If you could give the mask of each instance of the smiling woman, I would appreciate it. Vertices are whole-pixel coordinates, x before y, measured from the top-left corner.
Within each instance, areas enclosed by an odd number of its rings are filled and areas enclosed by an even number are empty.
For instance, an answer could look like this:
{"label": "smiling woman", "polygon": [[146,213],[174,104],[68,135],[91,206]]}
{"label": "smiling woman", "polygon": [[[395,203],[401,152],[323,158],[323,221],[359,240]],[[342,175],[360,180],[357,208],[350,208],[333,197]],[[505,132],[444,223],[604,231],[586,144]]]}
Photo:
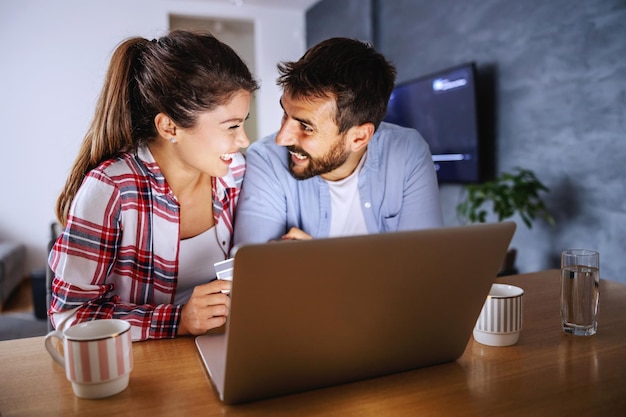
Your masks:
{"label": "smiling woman", "polygon": [[231,300],[221,291],[230,289],[230,282],[215,280],[214,263],[230,256],[234,212],[245,171],[244,158],[240,151],[250,143],[242,125],[249,114],[251,95],[258,87],[246,65],[230,47],[209,34],[176,30],[158,39],[128,38],[114,52],[92,123],[57,205],[57,216],[65,229],[51,250],[49,263],[54,275],[51,305],[52,322],[58,330],[82,321],[105,318],[130,320],[133,339],[166,338],[186,334],[200,334],[225,323]]}

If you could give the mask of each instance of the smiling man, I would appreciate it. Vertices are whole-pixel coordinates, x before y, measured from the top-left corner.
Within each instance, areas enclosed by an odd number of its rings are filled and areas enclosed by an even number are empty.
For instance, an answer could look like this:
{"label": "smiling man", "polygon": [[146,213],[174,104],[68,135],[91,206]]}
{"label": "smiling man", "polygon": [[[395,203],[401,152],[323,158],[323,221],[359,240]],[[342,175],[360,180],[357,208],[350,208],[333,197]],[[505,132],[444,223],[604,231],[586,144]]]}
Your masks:
{"label": "smiling man", "polygon": [[236,215],[234,242],[237,246],[248,243],[261,243],[279,239],[304,239],[354,235],[440,227],[442,219],[436,174],[428,146],[417,131],[382,122],[395,81],[396,70],[383,56],[366,43],[346,38],[331,38],[313,47],[298,61],[279,64],[278,84],[283,90],[280,104],[284,111],[280,131],[253,144],[247,152],[247,169]]}

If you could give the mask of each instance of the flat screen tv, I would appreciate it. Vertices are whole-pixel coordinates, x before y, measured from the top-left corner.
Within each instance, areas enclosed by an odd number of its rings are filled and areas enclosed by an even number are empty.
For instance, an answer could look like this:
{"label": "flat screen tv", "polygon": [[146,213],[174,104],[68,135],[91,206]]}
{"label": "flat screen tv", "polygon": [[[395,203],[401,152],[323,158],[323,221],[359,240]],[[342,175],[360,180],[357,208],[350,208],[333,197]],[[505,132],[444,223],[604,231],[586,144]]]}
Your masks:
{"label": "flat screen tv", "polygon": [[439,183],[474,183],[482,181],[489,175],[490,167],[485,148],[488,144],[486,138],[481,138],[479,124],[476,71],[475,64],[471,62],[431,74],[397,85],[392,92],[385,121],[416,129],[429,144]]}

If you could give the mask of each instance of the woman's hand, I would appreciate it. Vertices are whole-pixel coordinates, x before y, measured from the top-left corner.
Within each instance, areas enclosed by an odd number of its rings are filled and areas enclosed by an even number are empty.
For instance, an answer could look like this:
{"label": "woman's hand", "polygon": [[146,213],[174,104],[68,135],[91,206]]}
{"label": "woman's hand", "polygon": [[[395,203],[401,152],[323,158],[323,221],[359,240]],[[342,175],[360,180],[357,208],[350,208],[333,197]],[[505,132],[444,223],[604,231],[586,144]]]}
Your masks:
{"label": "woman's hand", "polygon": [[228,294],[221,292],[225,291],[229,292],[233,282],[221,280],[215,280],[209,283],[201,285],[195,287],[189,300],[183,307],[181,313],[181,318],[178,330],[177,335],[199,335],[205,333],[210,330],[224,325],[230,309],[230,304],[231,300]]}

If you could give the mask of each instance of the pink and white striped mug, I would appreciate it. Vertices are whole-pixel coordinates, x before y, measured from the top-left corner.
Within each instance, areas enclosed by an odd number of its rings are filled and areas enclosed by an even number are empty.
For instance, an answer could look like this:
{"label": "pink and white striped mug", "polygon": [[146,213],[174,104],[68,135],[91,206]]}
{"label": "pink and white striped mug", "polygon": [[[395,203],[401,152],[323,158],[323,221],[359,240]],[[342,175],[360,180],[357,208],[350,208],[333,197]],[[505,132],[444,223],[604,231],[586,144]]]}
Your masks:
{"label": "pink and white striped mug", "polygon": [[[102,398],[115,395],[128,387],[130,373],[133,367],[133,358],[130,325],[127,321],[116,319],[100,319],[76,324],[62,332],[57,330],[52,331],[46,335],[44,342],[46,349],[54,360],[65,369],[67,379],[72,383],[73,391],[77,397],[91,399]],[[63,354],[53,345],[53,337],[63,341]]]}
{"label": "pink and white striped mug", "polygon": [[482,344],[492,346],[509,346],[517,343],[522,329],[523,313],[523,289],[512,285],[496,283],[492,285],[491,289],[482,309],[473,331],[474,340]]}

